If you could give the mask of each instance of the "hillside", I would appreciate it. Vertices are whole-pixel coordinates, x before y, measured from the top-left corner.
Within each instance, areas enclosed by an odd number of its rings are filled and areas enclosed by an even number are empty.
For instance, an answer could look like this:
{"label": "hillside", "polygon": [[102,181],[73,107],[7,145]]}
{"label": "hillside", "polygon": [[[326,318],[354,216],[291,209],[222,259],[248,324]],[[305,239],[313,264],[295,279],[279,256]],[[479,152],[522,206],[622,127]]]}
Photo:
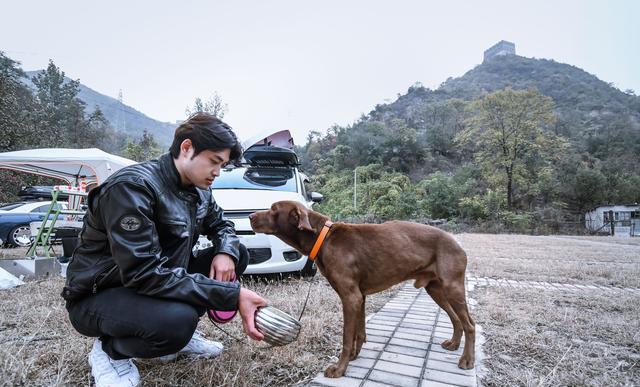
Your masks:
{"label": "hillside", "polygon": [[[362,221],[393,219],[445,218],[478,225],[480,230],[500,230],[504,227],[520,232],[559,232],[565,224],[578,225],[584,211],[598,204],[640,202],[640,98],[630,91],[624,92],[577,67],[549,60],[507,55],[490,58],[458,78],[449,78],[434,90],[415,84],[394,102],[380,105],[352,125],[331,127],[326,134],[312,133],[306,145],[300,148],[302,167],[315,181],[315,187],[327,197],[319,209],[336,219],[354,219]],[[357,203],[353,188],[356,169],[358,189]]]}
{"label": "hillside", "polygon": [[[625,93],[581,69],[577,67],[551,60],[527,58],[514,55],[495,57],[477,66],[458,78],[449,78],[436,91],[421,87],[412,87],[394,102],[386,105],[379,105],[369,115],[371,120],[387,121],[392,118],[402,118],[411,126],[416,127],[420,126],[416,112],[424,111],[425,106],[440,104],[453,99],[471,101],[489,93],[509,87],[518,90],[533,88],[552,98],[558,118],[555,129],[556,133],[565,136],[576,146],[578,151],[585,152],[603,159],[607,159],[615,155],[610,154],[612,142],[618,141],[622,137],[640,139],[640,97]],[[633,159],[637,159],[640,152],[639,145],[625,141],[622,151]]]}
{"label": "hillside", "polygon": [[[149,117],[143,113],[128,105],[122,104],[116,99],[100,93],[80,83],[78,96],[82,101],[86,103],[86,113],[91,114],[97,105],[113,128],[135,138],[141,137],[145,128],[154,135],[160,144],[167,146],[171,143],[176,125],[171,123],[162,122]],[[27,78],[23,78],[24,84],[33,89],[34,86],[30,79],[40,71],[26,71]]]}

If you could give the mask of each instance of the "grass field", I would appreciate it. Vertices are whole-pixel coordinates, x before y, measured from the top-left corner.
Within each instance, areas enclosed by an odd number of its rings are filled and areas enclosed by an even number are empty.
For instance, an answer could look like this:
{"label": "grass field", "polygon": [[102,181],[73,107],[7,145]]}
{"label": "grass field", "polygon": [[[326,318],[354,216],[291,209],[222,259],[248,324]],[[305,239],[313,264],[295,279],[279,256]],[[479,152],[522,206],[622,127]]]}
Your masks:
{"label": "grass field", "polygon": [[[486,373],[482,380],[484,386],[619,386],[640,385],[640,296],[618,291],[569,292],[553,288],[545,290],[535,288],[477,287],[470,295],[478,301],[474,314],[476,322],[482,325],[486,341],[484,346]],[[601,237],[536,236],[506,235],[461,234],[456,236],[467,252],[469,259],[468,273],[474,276],[526,281],[542,281],[560,283],[640,288],[640,239]]]}
{"label": "grass field", "polygon": [[[559,290],[519,289],[500,287],[477,287],[469,295],[479,302],[472,313],[476,321],[483,326],[486,371],[481,381],[486,386],[637,385],[640,380],[640,319],[639,296],[623,292],[606,292],[572,293]],[[319,276],[313,280],[310,300],[302,321],[303,331],[298,341],[284,348],[266,348],[265,344],[251,343],[244,339],[238,320],[223,326],[232,336],[243,338],[243,343],[238,343],[203,319],[198,327],[206,336],[224,342],[227,351],[220,358],[213,360],[196,360],[184,359],[168,364],[160,364],[147,360],[137,362],[145,385],[210,385],[243,386],[304,385],[338,354],[341,344],[342,317],[338,297],[323,278]],[[620,287],[640,287],[640,240],[618,238],[461,234],[456,236],[469,255],[468,273],[472,276]],[[64,280],[58,278],[29,283],[15,289],[2,291],[0,299],[0,385],[89,385],[91,381],[86,358],[93,340],[76,334],[68,322],[62,301],[58,295]],[[281,281],[268,280],[248,281],[244,285],[266,296],[272,305],[298,316],[310,282],[294,278]],[[376,311],[398,290],[398,286],[367,299],[367,314]],[[5,251],[0,256],[10,257],[20,252]]]}

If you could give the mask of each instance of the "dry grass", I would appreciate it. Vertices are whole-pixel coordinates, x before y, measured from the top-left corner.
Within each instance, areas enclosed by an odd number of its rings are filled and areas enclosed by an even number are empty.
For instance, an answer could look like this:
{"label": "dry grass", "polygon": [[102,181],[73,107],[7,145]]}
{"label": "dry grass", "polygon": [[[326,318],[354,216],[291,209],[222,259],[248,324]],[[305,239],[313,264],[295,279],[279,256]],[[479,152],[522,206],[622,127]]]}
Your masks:
{"label": "dry grass", "polygon": [[[640,378],[640,313],[638,296],[592,292],[585,294],[506,288],[479,287],[472,295],[479,303],[472,315],[484,328],[487,373],[481,381],[488,386],[523,385],[637,385]],[[302,321],[303,331],[298,341],[284,348],[265,348],[265,344],[237,343],[203,319],[198,328],[209,337],[224,342],[227,351],[216,360],[181,360],[165,365],[147,361],[138,361],[144,385],[216,385],[237,386],[304,385],[338,355],[341,344],[342,318],[338,297],[323,278],[318,276],[314,281],[311,297]],[[473,276],[629,287],[640,287],[640,239],[601,237],[584,237],[462,234],[456,236],[469,255],[469,274]],[[0,385],[90,385],[91,379],[86,359],[92,340],[76,333],[70,325],[59,293],[63,283],[60,278],[32,283],[0,293]],[[248,281],[244,285],[266,296],[273,305],[297,317],[307,292],[308,281],[296,279]],[[367,299],[367,314],[376,311],[397,291],[397,287]],[[234,336],[244,338],[238,320],[222,327]],[[22,252],[12,248],[4,257],[19,256]]]}
{"label": "dry grass", "polygon": [[495,288],[480,288],[474,296],[480,301],[474,312],[475,321],[482,324],[486,341],[484,347],[486,357],[483,364],[490,370],[482,379],[484,386],[610,386],[637,385],[640,380],[640,310],[637,306],[639,300],[637,296],[596,294],[581,295],[532,289]]}
{"label": "dry grass", "polygon": [[[24,248],[16,247],[11,248],[0,248],[0,259],[20,259],[25,258],[29,248],[25,247]],[[51,256],[58,255],[62,255],[63,249],[61,245],[52,245],[53,252],[50,252]],[[42,248],[38,247],[37,252],[39,255],[43,255]]]}
{"label": "dry grass", "polygon": [[[488,371],[482,379],[483,384],[489,386],[602,386],[637,385],[640,380],[640,312],[638,305],[640,297],[629,294],[592,292],[580,294],[549,290],[490,287],[479,287],[472,295],[478,302],[473,314],[477,322],[483,326],[486,341],[483,348],[488,357],[484,363]],[[629,287],[640,287],[640,239],[601,237],[574,237],[462,234],[456,236],[470,256],[468,272],[474,276],[527,280]]]}
{"label": "dry grass", "polygon": [[640,287],[640,238],[582,237],[470,234],[455,235],[467,252],[469,259],[469,273],[475,276],[512,279],[601,285],[603,286]]}
{"label": "dry grass", "polygon": [[[224,342],[226,349],[222,357],[214,360],[202,360],[182,359],[166,365],[147,360],[137,361],[144,385],[173,385],[188,386],[203,385],[238,386],[297,385],[306,383],[326,366],[339,352],[341,345],[342,317],[338,298],[325,279],[319,276],[314,279],[311,295],[302,321],[303,329],[300,338],[291,345],[280,348],[267,348],[266,344],[249,342],[244,335],[238,318],[222,328],[232,335],[243,339],[244,344],[236,342],[217,329],[206,319],[201,320],[199,328],[207,337]],[[17,385],[89,385],[91,381],[86,357],[94,340],[77,334],[69,323],[63,301],[59,295],[64,280],[58,278],[36,282],[32,282],[17,288],[3,291],[0,300],[0,363],[2,371],[0,385],[12,386]],[[269,280],[249,281],[244,285],[265,295],[273,305],[297,317],[302,307],[309,285],[308,280],[289,279],[280,281]],[[397,291],[396,287],[367,299],[367,314],[380,308]]]}

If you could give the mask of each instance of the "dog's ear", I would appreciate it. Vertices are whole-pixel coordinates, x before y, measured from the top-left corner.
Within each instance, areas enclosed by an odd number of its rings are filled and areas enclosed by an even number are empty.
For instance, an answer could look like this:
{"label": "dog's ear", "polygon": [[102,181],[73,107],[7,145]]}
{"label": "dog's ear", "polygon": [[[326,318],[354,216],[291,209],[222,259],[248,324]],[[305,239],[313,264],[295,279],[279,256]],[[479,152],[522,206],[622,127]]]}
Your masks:
{"label": "dog's ear", "polygon": [[291,216],[297,223],[297,228],[300,230],[315,231],[310,224],[308,217],[307,211],[301,209],[297,207],[291,211]]}

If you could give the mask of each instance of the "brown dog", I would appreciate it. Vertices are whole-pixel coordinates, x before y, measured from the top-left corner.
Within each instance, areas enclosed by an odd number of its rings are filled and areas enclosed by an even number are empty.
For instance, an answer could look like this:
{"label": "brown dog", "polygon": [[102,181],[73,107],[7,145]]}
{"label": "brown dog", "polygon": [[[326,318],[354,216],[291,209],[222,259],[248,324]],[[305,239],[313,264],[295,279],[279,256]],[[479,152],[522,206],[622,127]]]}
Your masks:
{"label": "brown dog", "polygon": [[[415,288],[424,287],[433,300],[447,313],[453,324],[453,337],[440,344],[447,350],[458,350],[463,331],[466,339],[463,352],[458,364],[461,369],[469,369],[474,366],[475,324],[469,314],[466,302],[464,281],[467,261],[466,254],[450,234],[433,227],[409,222],[393,221],[379,225],[367,224],[360,225],[337,223],[331,227],[317,254],[317,266],[340,297],[343,308],[343,348],[338,362],[329,366],[324,372],[327,377],[340,377],[344,374],[349,362],[357,357],[366,338],[365,329],[365,296],[384,290],[405,280],[415,279]],[[274,235],[304,254],[311,253],[328,218],[293,201],[281,201],[273,204],[270,210],[256,212],[249,216],[254,231]]]}

